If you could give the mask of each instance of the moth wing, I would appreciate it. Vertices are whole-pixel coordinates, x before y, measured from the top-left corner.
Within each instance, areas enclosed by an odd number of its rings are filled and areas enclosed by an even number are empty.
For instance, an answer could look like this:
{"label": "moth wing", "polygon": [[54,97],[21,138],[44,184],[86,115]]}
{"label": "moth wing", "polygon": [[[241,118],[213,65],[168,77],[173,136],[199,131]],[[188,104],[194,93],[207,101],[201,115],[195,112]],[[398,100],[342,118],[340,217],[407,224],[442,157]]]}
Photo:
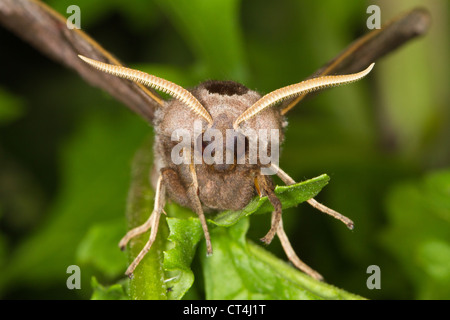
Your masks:
{"label": "moth wing", "polygon": [[84,32],[78,29],[68,29],[66,19],[61,15],[45,4],[36,0],[0,0],[0,23],[2,24],[49,57],[77,72],[87,82],[108,92],[112,96],[126,105],[133,111],[148,121],[152,121],[155,109],[163,104],[162,98],[153,90],[147,88],[140,84],[95,70],[77,57],[80,54],[93,59],[116,65],[122,65],[119,61]]}
{"label": "moth wing", "polygon": [[[328,75],[351,74],[363,70],[373,62],[396,49],[407,42],[421,35],[425,34],[430,24],[430,14],[426,9],[420,8],[416,8],[408,12],[395,18],[387,23],[380,29],[375,29],[352,43],[339,54],[310,76],[307,79]],[[295,98],[287,99],[281,106],[281,113],[285,114],[295,106],[307,96],[312,94],[304,94]]]}

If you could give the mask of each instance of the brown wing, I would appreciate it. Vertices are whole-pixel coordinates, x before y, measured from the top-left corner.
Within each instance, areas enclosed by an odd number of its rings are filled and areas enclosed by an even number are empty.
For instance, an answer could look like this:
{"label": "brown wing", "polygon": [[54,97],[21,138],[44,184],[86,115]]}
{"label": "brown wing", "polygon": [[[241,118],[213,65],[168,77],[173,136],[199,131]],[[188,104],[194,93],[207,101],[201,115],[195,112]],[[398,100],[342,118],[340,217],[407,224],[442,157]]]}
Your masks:
{"label": "brown wing", "polygon": [[161,97],[154,91],[134,82],[109,75],[93,69],[79,58],[78,53],[90,58],[116,65],[121,65],[119,61],[115,58],[81,30],[67,28],[66,19],[42,2],[35,0],[0,0],[0,23],[8,28],[48,56],[74,70],[78,73],[90,84],[103,89],[148,121],[152,121],[155,109],[163,104]]}
{"label": "brown wing", "polygon": [[[392,20],[386,24],[380,29],[377,29],[363,36],[352,43],[336,57],[330,61],[308,78],[313,78],[319,76],[334,74],[346,74],[358,72],[364,69],[373,62],[399,47],[408,41],[425,33],[430,25],[430,14],[426,9],[420,8],[416,8]],[[281,107],[283,116],[309,94],[305,94],[285,101]]]}

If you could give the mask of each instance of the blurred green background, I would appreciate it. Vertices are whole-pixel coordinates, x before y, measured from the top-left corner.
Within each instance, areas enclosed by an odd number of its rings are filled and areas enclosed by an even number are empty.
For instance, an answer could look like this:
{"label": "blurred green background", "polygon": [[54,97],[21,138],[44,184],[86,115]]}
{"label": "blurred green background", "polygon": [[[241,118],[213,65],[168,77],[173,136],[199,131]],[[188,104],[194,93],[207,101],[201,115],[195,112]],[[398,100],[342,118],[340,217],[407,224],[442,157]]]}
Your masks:
{"label": "blurred green background", "polygon": [[[187,1],[147,0],[112,1],[98,0],[48,0],[49,5],[65,15],[68,5],[77,4],[81,9],[81,27],[108,50],[128,65],[190,87],[208,79],[235,80],[263,93],[300,81],[337,54],[353,40],[366,32],[367,5],[379,4],[383,22],[419,4],[428,8],[433,19],[429,33],[380,61],[369,78],[352,85],[327,91],[301,104],[288,114],[289,123],[280,166],[298,181],[328,173],[332,180],[317,199],[353,219],[356,226],[352,232],[339,222],[316,211],[305,204],[284,213],[285,225],[295,250],[304,261],[322,274],[329,283],[371,299],[450,299],[450,148],[449,69],[449,2],[445,0],[411,1],[345,1],[191,0]],[[121,279],[126,266],[126,255],[118,250],[117,242],[126,230],[125,207],[130,178],[130,164],[135,152],[153,132],[149,125],[103,92],[87,85],[74,73],[51,61],[4,29],[0,28],[0,211],[0,298],[74,299],[91,297],[91,275],[106,285]],[[68,290],[66,268],[73,263],[82,267],[82,290]],[[267,231],[270,219],[268,215],[252,217],[249,237],[255,241]],[[381,290],[369,290],[366,286],[368,265],[378,265],[381,270]],[[285,259],[277,239],[268,249]]]}

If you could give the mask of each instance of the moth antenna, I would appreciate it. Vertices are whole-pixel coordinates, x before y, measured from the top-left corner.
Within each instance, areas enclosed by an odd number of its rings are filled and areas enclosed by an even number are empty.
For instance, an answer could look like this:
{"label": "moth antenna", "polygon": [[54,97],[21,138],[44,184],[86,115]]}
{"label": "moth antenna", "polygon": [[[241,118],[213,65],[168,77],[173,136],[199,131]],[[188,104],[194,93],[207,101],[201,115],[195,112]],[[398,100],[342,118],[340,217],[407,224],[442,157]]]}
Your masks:
{"label": "moth antenna", "polygon": [[144,85],[168,94],[187,105],[192,111],[206,120],[209,124],[213,124],[213,119],[207,110],[203,106],[189,91],[178,85],[169,81],[146,73],[141,71],[128,68],[122,66],[112,65],[88,58],[81,55],[77,55],[80,59],[97,69],[103,72],[140,83]]}
{"label": "moth antenna", "polygon": [[359,80],[366,76],[372,69],[375,63],[372,63],[368,68],[358,73],[344,75],[328,76],[324,76],[306,80],[296,84],[291,85],[278,89],[267,94],[260,99],[238,117],[233,124],[234,129],[237,130],[240,123],[248,120],[263,110],[284,100],[290,98],[306,93],[312,92],[324,88],[346,84]]}

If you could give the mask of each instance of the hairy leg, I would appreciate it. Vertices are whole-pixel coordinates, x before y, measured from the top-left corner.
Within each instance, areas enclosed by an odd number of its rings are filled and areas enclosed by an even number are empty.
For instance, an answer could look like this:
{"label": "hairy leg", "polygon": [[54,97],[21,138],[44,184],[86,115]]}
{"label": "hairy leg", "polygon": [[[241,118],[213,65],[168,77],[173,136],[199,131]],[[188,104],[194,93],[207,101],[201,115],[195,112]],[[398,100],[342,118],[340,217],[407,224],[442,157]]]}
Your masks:
{"label": "hairy leg", "polygon": [[206,241],[207,255],[212,255],[213,252],[211,243],[210,236],[206,220],[200,200],[198,194],[198,186],[197,175],[195,169],[195,164],[191,163],[189,166],[190,174],[191,174],[192,182],[189,186],[187,191],[187,195],[190,200],[192,207],[198,216],[200,220]]}
{"label": "hairy leg", "polygon": [[[195,165],[191,163],[188,165],[180,168],[181,175],[176,170],[169,168],[165,168],[161,170],[168,193],[172,199],[182,206],[191,208],[196,213],[200,219],[206,242],[208,255],[212,254],[212,247],[209,233],[206,220],[198,194],[198,186],[197,175],[195,169]],[[181,177],[182,175],[184,178],[184,183],[183,185]],[[187,184],[187,187],[184,184]]]}
{"label": "hairy leg", "polygon": [[149,218],[144,224],[129,231],[127,233],[122,239],[119,244],[119,247],[123,250],[131,239],[147,231],[151,228],[151,231],[149,239],[144,247],[127,269],[125,274],[130,277],[131,277],[135,269],[140,262],[146,254],[150,249],[154,241],[155,241],[158,229],[160,217],[164,207],[165,203],[165,188],[162,175],[160,175],[158,179],[155,198],[154,208]]}
{"label": "hairy leg", "polygon": [[[277,234],[280,240],[282,246],[288,258],[296,267],[310,276],[314,278],[319,280],[323,280],[322,276],[299,259],[292,247],[288,238],[284,230],[283,225],[281,214],[277,213],[276,210],[272,214],[272,227],[277,224],[276,234]],[[312,206],[320,211],[330,215],[346,224],[348,228],[353,229],[354,225],[352,220],[329,208],[318,202],[313,198],[306,201]],[[273,169],[276,169],[277,174],[286,185],[290,185],[295,184],[295,181],[286,173],[277,166],[272,164]]]}
{"label": "hairy leg", "polygon": [[274,188],[271,182],[267,176],[263,175],[257,175],[255,187],[256,185],[257,191],[259,188],[262,194],[266,195],[273,206],[275,210],[273,211],[272,218],[271,227],[267,234],[260,240],[267,244],[270,244],[274,237],[277,231],[279,224],[281,220],[282,208],[280,200],[276,196],[274,192]]}
{"label": "hairy leg", "polygon": [[[352,220],[345,216],[330,208],[329,208],[322,204],[318,202],[313,198],[307,200],[308,204],[309,204],[320,211],[329,215],[343,222],[348,228],[352,230],[354,228],[354,224]],[[272,166],[277,172],[277,174],[283,182],[287,185],[291,185],[296,183],[290,176],[278,167],[272,164]]]}

